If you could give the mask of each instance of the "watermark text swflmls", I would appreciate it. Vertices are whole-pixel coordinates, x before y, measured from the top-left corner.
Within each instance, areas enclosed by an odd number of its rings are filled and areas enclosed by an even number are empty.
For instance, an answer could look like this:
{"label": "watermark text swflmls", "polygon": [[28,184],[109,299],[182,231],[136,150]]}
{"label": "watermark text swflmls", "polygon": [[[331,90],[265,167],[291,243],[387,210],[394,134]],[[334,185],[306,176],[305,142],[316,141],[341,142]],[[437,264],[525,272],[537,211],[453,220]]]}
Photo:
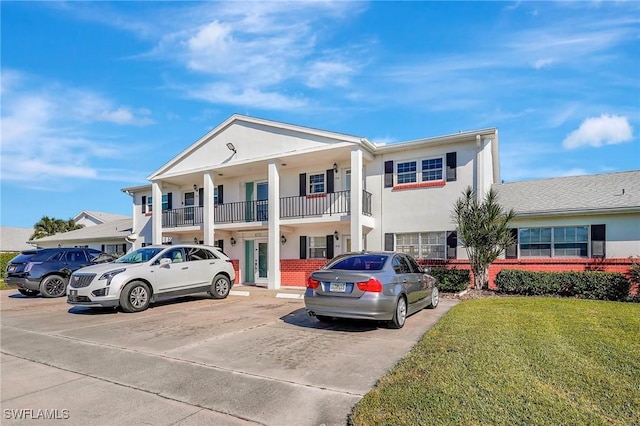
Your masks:
{"label": "watermark text swflmls", "polygon": [[64,420],[70,418],[70,414],[68,409],[3,409],[3,418],[6,420]]}

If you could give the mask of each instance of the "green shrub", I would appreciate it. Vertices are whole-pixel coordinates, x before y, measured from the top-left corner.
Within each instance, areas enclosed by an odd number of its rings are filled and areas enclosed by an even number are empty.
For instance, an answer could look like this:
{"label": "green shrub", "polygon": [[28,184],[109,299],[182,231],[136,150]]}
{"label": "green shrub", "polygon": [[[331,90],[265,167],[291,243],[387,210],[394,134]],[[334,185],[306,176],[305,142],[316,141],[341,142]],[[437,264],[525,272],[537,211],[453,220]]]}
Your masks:
{"label": "green shrub", "polygon": [[516,270],[503,270],[498,273],[495,283],[499,292],[524,295],[554,295],[566,297],[576,297],[586,299],[609,300],[623,301],[629,298],[630,282],[623,274],[590,271],[586,272],[536,272]]}
{"label": "green shrub", "polygon": [[469,287],[470,281],[470,274],[468,270],[456,269],[449,269],[442,267],[432,267],[430,270],[430,275],[437,279],[438,287],[441,292],[451,292],[453,293],[465,290]]}
{"label": "green shrub", "polygon": [[9,262],[12,259],[20,253],[17,252],[7,252],[3,253],[0,253],[0,278],[5,278],[6,276],[6,269]]}

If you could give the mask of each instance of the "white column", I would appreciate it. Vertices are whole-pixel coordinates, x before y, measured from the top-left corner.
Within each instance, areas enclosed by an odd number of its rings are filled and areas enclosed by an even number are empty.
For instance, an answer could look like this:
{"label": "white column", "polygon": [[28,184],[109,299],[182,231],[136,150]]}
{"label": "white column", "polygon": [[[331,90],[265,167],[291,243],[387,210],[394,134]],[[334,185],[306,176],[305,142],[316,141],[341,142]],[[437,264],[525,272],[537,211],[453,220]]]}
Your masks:
{"label": "white column", "polygon": [[360,251],[364,249],[363,244],[363,230],[362,226],[363,216],[363,199],[362,195],[363,187],[363,154],[361,148],[354,148],[351,152],[351,221],[350,225],[351,241],[351,251]]}
{"label": "white column", "polygon": [[162,244],[162,183],[155,180],[152,184],[152,207],[153,211],[152,216],[152,244]]}
{"label": "white column", "polygon": [[268,237],[268,282],[267,287],[270,289],[276,289],[280,288],[281,275],[280,266],[280,192],[279,190],[280,186],[279,167],[274,159],[268,165]]}
{"label": "white column", "polygon": [[214,182],[213,172],[206,172],[204,175],[203,215],[204,225],[203,229],[204,233],[204,245],[214,245],[214,206],[213,202]]}

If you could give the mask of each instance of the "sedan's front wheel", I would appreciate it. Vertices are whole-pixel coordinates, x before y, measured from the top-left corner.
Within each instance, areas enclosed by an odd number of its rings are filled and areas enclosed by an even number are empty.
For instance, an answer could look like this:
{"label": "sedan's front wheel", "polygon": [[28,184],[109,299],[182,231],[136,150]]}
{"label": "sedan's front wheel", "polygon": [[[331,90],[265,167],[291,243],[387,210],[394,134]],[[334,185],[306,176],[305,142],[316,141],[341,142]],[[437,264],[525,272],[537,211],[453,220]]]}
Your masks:
{"label": "sedan's front wheel", "polygon": [[143,282],[137,280],[126,285],[122,291],[120,297],[120,306],[124,312],[131,313],[143,311],[147,309],[150,303],[150,299],[151,295],[149,287]]}
{"label": "sedan's front wheel", "polygon": [[223,274],[219,274],[214,277],[213,283],[211,287],[210,294],[213,298],[218,299],[222,299],[226,298],[229,294],[231,288],[231,284],[229,279]]}
{"label": "sedan's front wheel", "polygon": [[397,302],[395,311],[393,317],[391,321],[391,326],[394,328],[399,329],[403,327],[405,323],[406,319],[407,311],[407,306],[406,299],[401,296]]}

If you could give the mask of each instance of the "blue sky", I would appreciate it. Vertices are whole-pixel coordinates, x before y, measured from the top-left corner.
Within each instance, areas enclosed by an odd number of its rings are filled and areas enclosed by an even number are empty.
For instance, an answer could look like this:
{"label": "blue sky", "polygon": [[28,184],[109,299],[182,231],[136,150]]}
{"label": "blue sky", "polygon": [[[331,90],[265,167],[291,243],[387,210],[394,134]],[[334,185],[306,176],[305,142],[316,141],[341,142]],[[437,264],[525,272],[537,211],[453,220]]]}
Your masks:
{"label": "blue sky", "polygon": [[120,189],[148,183],[146,177],[234,113],[360,136],[375,142],[392,143],[491,127],[500,129],[501,179],[511,181],[640,169],[640,2],[344,2],[9,2],[1,1],[1,226],[31,227],[44,215],[68,220],[83,209],[131,215],[131,198]]}

